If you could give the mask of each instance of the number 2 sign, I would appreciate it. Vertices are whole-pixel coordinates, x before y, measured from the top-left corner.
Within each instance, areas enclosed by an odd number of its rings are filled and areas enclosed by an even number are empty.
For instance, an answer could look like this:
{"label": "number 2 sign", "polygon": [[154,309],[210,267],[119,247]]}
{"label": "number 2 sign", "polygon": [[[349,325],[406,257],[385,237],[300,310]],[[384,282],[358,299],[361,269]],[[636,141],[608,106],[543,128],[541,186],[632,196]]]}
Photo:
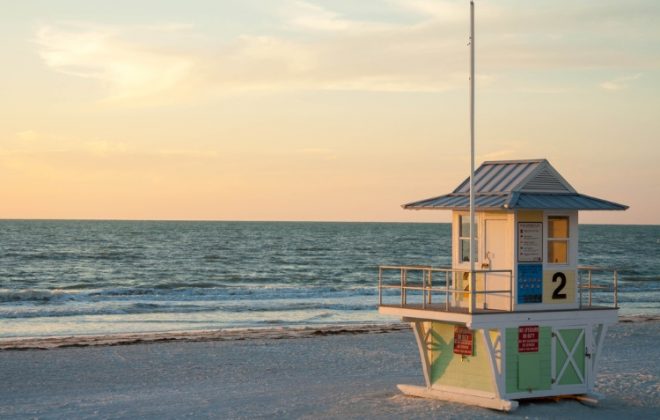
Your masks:
{"label": "number 2 sign", "polygon": [[565,304],[575,302],[576,282],[575,280],[576,274],[574,270],[545,270],[543,277],[543,304]]}

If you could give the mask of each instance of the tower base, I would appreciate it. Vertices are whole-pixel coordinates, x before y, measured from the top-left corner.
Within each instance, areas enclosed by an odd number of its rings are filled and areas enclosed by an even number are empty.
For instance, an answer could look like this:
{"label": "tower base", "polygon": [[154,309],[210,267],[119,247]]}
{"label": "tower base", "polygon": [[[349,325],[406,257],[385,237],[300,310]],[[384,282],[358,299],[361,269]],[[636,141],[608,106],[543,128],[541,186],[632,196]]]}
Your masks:
{"label": "tower base", "polygon": [[396,385],[403,394],[416,397],[440,400],[460,403],[508,412],[513,411],[518,407],[518,402],[514,400],[505,400],[494,397],[493,398],[445,391],[418,386],[400,384]]}

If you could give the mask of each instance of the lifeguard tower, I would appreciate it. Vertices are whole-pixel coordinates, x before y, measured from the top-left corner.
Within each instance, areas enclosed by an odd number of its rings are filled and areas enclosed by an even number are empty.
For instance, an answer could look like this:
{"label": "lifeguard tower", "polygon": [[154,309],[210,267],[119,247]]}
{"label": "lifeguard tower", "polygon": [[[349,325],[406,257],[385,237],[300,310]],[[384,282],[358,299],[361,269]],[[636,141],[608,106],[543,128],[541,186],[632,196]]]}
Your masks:
{"label": "lifeguard tower", "polygon": [[452,267],[412,266],[379,266],[379,313],[399,316],[411,324],[418,344],[425,386],[398,385],[405,394],[454,401],[507,411],[515,409],[519,399],[566,395],[584,398],[592,394],[607,326],[617,322],[617,272],[595,274],[595,268],[578,266],[578,210],[626,210],[627,206],[578,193],[545,159],[485,162],[473,173],[475,222],[474,249],[476,269],[470,270],[470,177],[449,194],[405,204],[404,209],[421,210],[450,210],[452,214]]}

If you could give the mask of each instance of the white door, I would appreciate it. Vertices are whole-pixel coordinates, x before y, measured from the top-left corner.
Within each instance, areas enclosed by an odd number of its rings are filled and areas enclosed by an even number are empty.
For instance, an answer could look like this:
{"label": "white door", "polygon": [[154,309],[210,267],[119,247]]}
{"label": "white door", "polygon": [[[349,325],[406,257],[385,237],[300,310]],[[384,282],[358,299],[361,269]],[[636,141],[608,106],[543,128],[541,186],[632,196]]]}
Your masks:
{"label": "white door", "polygon": [[[497,270],[504,269],[510,269],[511,261],[506,248],[507,236],[511,233],[507,231],[507,221],[502,219],[487,219],[485,222],[485,241],[484,258],[482,264],[483,269]],[[510,277],[508,273],[485,273],[485,290],[489,291],[504,290],[509,290],[510,286]],[[487,293],[485,299],[485,307],[488,309],[496,309],[509,310],[510,306],[510,301],[509,294],[500,292],[491,294]]]}

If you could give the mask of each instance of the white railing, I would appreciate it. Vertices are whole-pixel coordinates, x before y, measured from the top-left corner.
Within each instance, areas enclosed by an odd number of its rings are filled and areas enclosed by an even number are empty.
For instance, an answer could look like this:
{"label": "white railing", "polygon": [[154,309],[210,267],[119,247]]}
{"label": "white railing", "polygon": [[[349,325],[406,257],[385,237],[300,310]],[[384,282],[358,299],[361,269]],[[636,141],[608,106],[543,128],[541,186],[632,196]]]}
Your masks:
{"label": "white railing", "polygon": [[[378,292],[379,306],[395,306],[438,311],[480,313],[496,311],[510,312],[514,311],[513,276],[512,270],[475,270],[472,276],[470,270],[417,265],[379,265],[378,278]],[[618,283],[619,275],[617,269],[589,266],[578,266],[578,309],[591,309],[618,308]],[[605,280],[603,273],[613,272],[613,281]],[[390,298],[390,302],[384,302],[384,296]],[[393,279],[392,272],[399,273]],[[393,296],[397,297],[396,302],[391,300]],[[391,290],[399,293],[387,293]]]}
{"label": "white railing", "polygon": [[[598,302],[599,305],[594,305],[593,302],[594,293],[612,293],[612,308],[618,308],[618,269],[592,266],[578,266],[578,278],[579,302],[580,308],[587,308],[602,307],[603,303],[607,304],[608,302]],[[597,281],[594,280],[594,275],[598,275],[602,278],[602,273],[612,272],[613,280],[611,284],[601,280]],[[586,303],[584,301],[586,293]]]}
{"label": "white railing", "polygon": [[[466,311],[470,313],[492,311],[513,311],[513,285],[512,270],[475,270],[473,275],[469,275],[470,270],[427,266],[401,266],[385,265],[379,267],[378,287],[379,293],[379,306],[384,305],[383,298],[384,290],[400,290],[400,307],[418,307],[422,309],[449,311]],[[399,271],[398,282],[387,281],[385,274],[389,271]],[[421,302],[409,302],[409,295],[414,295],[421,298]],[[410,273],[416,273],[419,278],[410,280]],[[441,295],[439,302],[437,295]]]}

